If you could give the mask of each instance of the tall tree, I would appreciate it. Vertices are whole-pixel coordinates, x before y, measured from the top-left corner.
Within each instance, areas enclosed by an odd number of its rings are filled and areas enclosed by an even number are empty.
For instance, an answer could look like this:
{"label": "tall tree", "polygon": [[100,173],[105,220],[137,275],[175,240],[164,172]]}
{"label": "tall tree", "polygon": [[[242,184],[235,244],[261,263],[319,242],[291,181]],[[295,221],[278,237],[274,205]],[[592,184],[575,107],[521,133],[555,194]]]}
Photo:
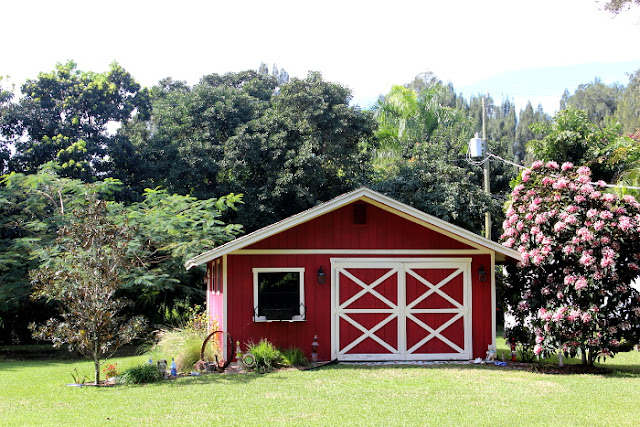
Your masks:
{"label": "tall tree", "polygon": [[141,88],[129,73],[116,63],[111,64],[109,71],[103,73],[83,72],[77,69],[76,63],[70,61],[65,64],[58,64],[53,72],[40,74],[37,79],[29,80],[21,87],[22,96],[16,103],[4,104],[0,118],[0,132],[5,138],[5,144],[12,144],[15,148],[15,155],[9,160],[9,169],[13,171],[33,173],[42,165],[50,161],[56,161],[61,167],[60,172],[65,176],[91,181],[109,174],[112,168],[109,158],[114,140],[107,126],[126,123],[137,114],[144,117],[148,111],[147,91]]}
{"label": "tall tree", "polygon": [[618,138],[618,128],[614,126],[601,128],[590,122],[586,111],[569,108],[557,113],[552,124],[544,124],[540,123],[532,126],[533,131],[544,136],[543,138],[530,141],[528,148],[534,158],[538,160],[555,161],[559,163],[570,162],[574,164],[591,166],[596,179],[603,179],[609,182],[613,181],[619,172],[617,159],[609,159],[608,153],[613,144]]}
{"label": "tall tree", "polygon": [[514,152],[514,156],[516,163],[523,163],[527,162],[526,156],[527,150],[527,145],[529,141],[539,138],[540,136],[531,129],[532,124],[541,123],[545,124],[550,122],[550,118],[546,115],[540,106],[535,112],[530,102],[528,102],[524,110],[520,112],[516,129]]}
{"label": "tall tree", "polygon": [[354,187],[363,180],[365,164],[362,151],[363,142],[372,137],[375,124],[369,114],[348,105],[351,98],[350,90],[338,84],[325,82],[320,73],[310,72],[306,79],[294,79],[280,87],[280,93],[272,98],[271,104],[265,114],[241,127],[237,134],[229,139],[225,145],[223,174],[225,181],[225,192],[243,193],[245,206],[238,214],[237,220],[251,230],[264,226],[301,211]]}
{"label": "tall tree", "polygon": [[579,85],[575,92],[564,101],[566,108],[571,108],[583,110],[587,113],[587,116],[591,122],[601,127],[606,126],[611,120],[615,113],[623,93],[624,89],[622,85],[615,83],[608,85],[603,84],[599,78],[595,78],[593,82]]}
{"label": "tall tree", "polygon": [[[123,129],[122,135],[130,140],[136,162],[132,163],[126,158],[122,160],[130,168],[126,175],[127,182],[137,180],[144,184],[139,190],[161,186],[173,193],[190,194],[200,198],[207,198],[219,194],[220,168],[226,142],[230,137],[234,136],[243,125],[263,115],[269,104],[277,83],[274,77],[250,71],[221,75],[213,74],[205,76],[192,89],[182,83],[165,80],[152,89],[153,112],[150,121],[138,121]],[[139,165],[144,165],[142,171]]]}
{"label": "tall tree", "polygon": [[640,127],[640,70],[636,70],[635,72],[629,75],[629,80],[628,84],[624,90],[616,110],[615,116],[621,125],[621,131],[625,133],[632,134],[636,132]]}

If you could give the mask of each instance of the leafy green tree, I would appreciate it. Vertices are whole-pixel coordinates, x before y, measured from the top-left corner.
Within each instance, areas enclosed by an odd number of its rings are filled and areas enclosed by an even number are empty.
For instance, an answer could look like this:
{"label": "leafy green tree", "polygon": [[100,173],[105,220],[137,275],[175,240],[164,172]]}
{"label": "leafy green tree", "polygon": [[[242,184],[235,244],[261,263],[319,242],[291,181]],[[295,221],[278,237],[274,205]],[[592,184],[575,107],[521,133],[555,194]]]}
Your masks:
{"label": "leafy green tree", "polygon": [[70,223],[58,229],[58,238],[54,246],[46,248],[46,262],[31,274],[35,287],[32,299],[42,298],[57,303],[60,317],[50,319],[41,326],[31,325],[35,338],[53,341],[54,347],[68,346],[69,350],[78,351],[94,361],[95,385],[100,383],[100,364],[122,345],[130,342],[145,330],[146,322],[142,317],[127,318],[120,313],[129,302],[117,296],[125,273],[138,261],[129,250],[129,245],[133,238],[133,231],[126,224],[118,225],[109,220],[106,202],[90,197],[83,209],[75,211]]}
{"label": "leafy green tree", "polygon": [[640,127],[640,70],[636,70],[635,72],[629,75],[629,80],[628,85],[624,89],[615,113],[615,117],[621,125],[621,131],[625,133],[632,134],[636,132]]}
{"label": "leafy green tree", "polygon": [[373,136],[374,123],[369,114],[348,105],[352,95],[348,89],[338,84],[325,82],[320,73],[311,72],[306,79],[293,79],[280,87],[280,93],[272,98],[271,105],[262,116],[247,123],[225,144],[223,177],[225,181],[224,193],[244,193],[244,208],[238,212],[237,222],[252,230],[272,223],[334,197],[362,182],[366,172],[366,159],[361,151],[364,143]]}
{"label": "leafy green tree", "polygon": [[599,78],[595,78],[593,82],[579,85],[575,92],[563,101],[565,108],[579,109],[585,111],[590,122],[602,127],[607,126],[615,114],[619,103],[624,92],[624,88],[622,85],[615,83],[608,85],[603,84]]}
{"label": "leafy green tree", "polygon": [[235,209],[241,201],[241,196],[232,194],[220,197],[200,200],[192,196],[169,194],[166,190],[146,189],[142,201],[128,206],[111,204],[109,214],[115,223],[121,225],[127,224],[134,228],[135,232],[130,245],[140,263],[128,273],[122,285],[128,295],[137,299],[138,311],[158,315],[157,307],[179,299],[203,300],[204,294],[202,287],[203,269],[185,270],[184,263],[190,258],[230,240],[242,231],[242,225],[223,223],[222,218],[226,211]]}
{"label": "leafy green tree", "polygon": [[124,128],[120,135],[130,142],[131,156],[125,152],[121,162],[123,174],[120,178],[127,184],[136,185],[140,193],[145,188],[163,187],[173,193],[193,195],[200,198],[207,198],[219,194],[220,167],[224,154],[226,141],[237,133],[244,124],[261,116],[269,106],[269,102],[277,85],[276,78],[251,71],[238,73],[214,74],[204,76],[198,84],[191,88],[180,82],[165,80],[151,90],[153,112],[150,121],[139,120]]}
{"label": "leafy green tree", "polygon": [[67,221],[73,210],[81,208],[85,204],[87,194],[95,194],[102,198],[111,196],[118,189],[118,184],[111,180],[101,181],[88,185],[78,180],[61,177],[57,174],[58,167],[50,163],[42,167],[39,173],[27,175],[14,173],[4,176],[0,182],[0,321],[6,331],[18,338],[29,319],[25,318],[24,313],[32,313],[35,317],[45,310],[41,307],[37,310],[29,309],[29,299],[32,289],[29,272],[38,268],[43,261],[41,249],[53,246],[59,228]]}
{"label": "leafy green tree", "polygon": [[5,139],[5,144],[13,144],[15,151],[9,162],[9,171],[35,173],[40,166],[50,161],[56,161],[61,167],[60,173],[69,177],[92,181],[111,172],[110,154],[114,140],[109,131],[108,125],[125,123],[137,114],[144,118],[147,112],[147,91],[141,88],[129,73],[116,63],[111,64],[109,71],[104,73],[84,72],[77,69],[76,63],[70,61],[65,64],[58,64],[52,73],[41,73],[36,80],[28,80],[21,86],[22,96],[17,102],[4,103],[0,120],[0,132]]}
{"label": "leafy green tree", "polygon": [[528,102],[524,110],[520,112],[516,129],[514,151],[514,156],[515,162],[521,164],[531,162],[526,160],[527,146],[530,141],[542,137],[534,132],[531,127],[531,126],[537,123],[545,124],[550,122],[549,117],[544,113],[540,107],[535,112],[530,102]]}
{"label": "leafy green tree", "polygon": [[611,182],[619,171],[618,165],[609,161],[607,156],[613,143],[618,139],[618,128],[614,126],[601,128],[590,122],[586,111],[569,108],[557,113],[552,124],[537,124],[532,127],[533,131],[542,135],[542,139],[533,140],[529,142],[528,148],[535,159],[546,161],[555,161],[559,163],[569,162],[579,165],[588,165],[592,167],[595,179],[603,179]]}
{"label": "leafy green tree", "polygon": [[[140,262],[123,275],[120,293],[134,297],[136,304],[131,310],[135,312],[145,312],[154,321],[162,321],[159,306],[171,307],[178,299],[201,300],[203,296],[202,283],[203,272],[198,269],[184,270],[183,265],[186,260],[210,248],[230,240],[241,231],[241,226],[222,223],[222,215],[240,203],[240,195],[231,195],[213,199],[199,200],[192,196],[180,196],[156,189],[146,191],[139,202],[128,206],[117,203],[108,204],[108,220],[119,226],[135,229],[129,248]],[[84,209],[88,195],[105,200],[114,199],[122,185],[117,181],[110,179],[89,184],[57,175],[55,165],[49,164],[38,173],[28,175],[13,173],[4,177],[0,187],[0,286],[0,322],[5,331],[19,335],[29,320],[36,320],[47,308],[29,300],[33,285],[28,274],[48,262],[51,255],[46,249],[54,245],[60,229],[73,220],[73,211]]]}

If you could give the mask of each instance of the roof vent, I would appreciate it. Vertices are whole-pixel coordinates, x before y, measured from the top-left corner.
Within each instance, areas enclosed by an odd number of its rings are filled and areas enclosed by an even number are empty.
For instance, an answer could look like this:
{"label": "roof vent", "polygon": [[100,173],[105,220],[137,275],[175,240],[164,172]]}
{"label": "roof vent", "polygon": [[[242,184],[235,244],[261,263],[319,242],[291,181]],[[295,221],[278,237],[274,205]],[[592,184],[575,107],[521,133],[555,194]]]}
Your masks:
{"label": "roof vent", "polygon": [[363,203],[357,203],[353,205],[353,224],[367,224],[367,204]]}

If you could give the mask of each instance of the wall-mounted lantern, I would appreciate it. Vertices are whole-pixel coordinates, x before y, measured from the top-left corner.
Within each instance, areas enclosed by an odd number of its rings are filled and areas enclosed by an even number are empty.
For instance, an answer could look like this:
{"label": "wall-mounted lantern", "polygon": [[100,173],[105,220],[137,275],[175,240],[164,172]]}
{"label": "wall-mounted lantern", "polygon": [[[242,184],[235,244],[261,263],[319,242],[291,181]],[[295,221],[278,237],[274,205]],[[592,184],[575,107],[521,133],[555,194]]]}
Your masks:
{"label": "wall-mounted lantern", "polygon": [[317,273],[317,283],[320,284],[324,284],[325,282],[325,274],[321,265]]}
{"label": "wall-mounted lantern", "polygon": [[483,265],[482,264],[479,268],[478,273],[478,280],[481,282],[486,282],[487,278],[486,270],[485,269]]}

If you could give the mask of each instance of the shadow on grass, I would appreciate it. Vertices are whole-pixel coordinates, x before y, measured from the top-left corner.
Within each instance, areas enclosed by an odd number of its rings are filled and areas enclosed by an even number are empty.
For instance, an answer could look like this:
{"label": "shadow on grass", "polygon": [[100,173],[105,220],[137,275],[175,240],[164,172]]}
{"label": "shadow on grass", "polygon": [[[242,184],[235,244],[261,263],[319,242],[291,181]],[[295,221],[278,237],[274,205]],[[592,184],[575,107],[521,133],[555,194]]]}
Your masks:
{"label": "shadow on grass", "polygon": [[473,364],[451,363],[423,364],[380,364],[354,363],[330,365],[325,367],[320,368],[320,370],[380,370],[384,369],[405,370],[433,369],[442,370],[478,370],[500,372],[526,372],[539,375],[561,375],[565,376],[578,375],[590,375],[608,377],[640,378],[640,365],[617,365],[597,364],[589,369],[583,370],[579,360],[571,360],[562,368],[558,367],[557,363],[553,363],[549,361],[544,361],[541,363],[520,363],[514,364],[510,363],[505,367],[492,364]]}

